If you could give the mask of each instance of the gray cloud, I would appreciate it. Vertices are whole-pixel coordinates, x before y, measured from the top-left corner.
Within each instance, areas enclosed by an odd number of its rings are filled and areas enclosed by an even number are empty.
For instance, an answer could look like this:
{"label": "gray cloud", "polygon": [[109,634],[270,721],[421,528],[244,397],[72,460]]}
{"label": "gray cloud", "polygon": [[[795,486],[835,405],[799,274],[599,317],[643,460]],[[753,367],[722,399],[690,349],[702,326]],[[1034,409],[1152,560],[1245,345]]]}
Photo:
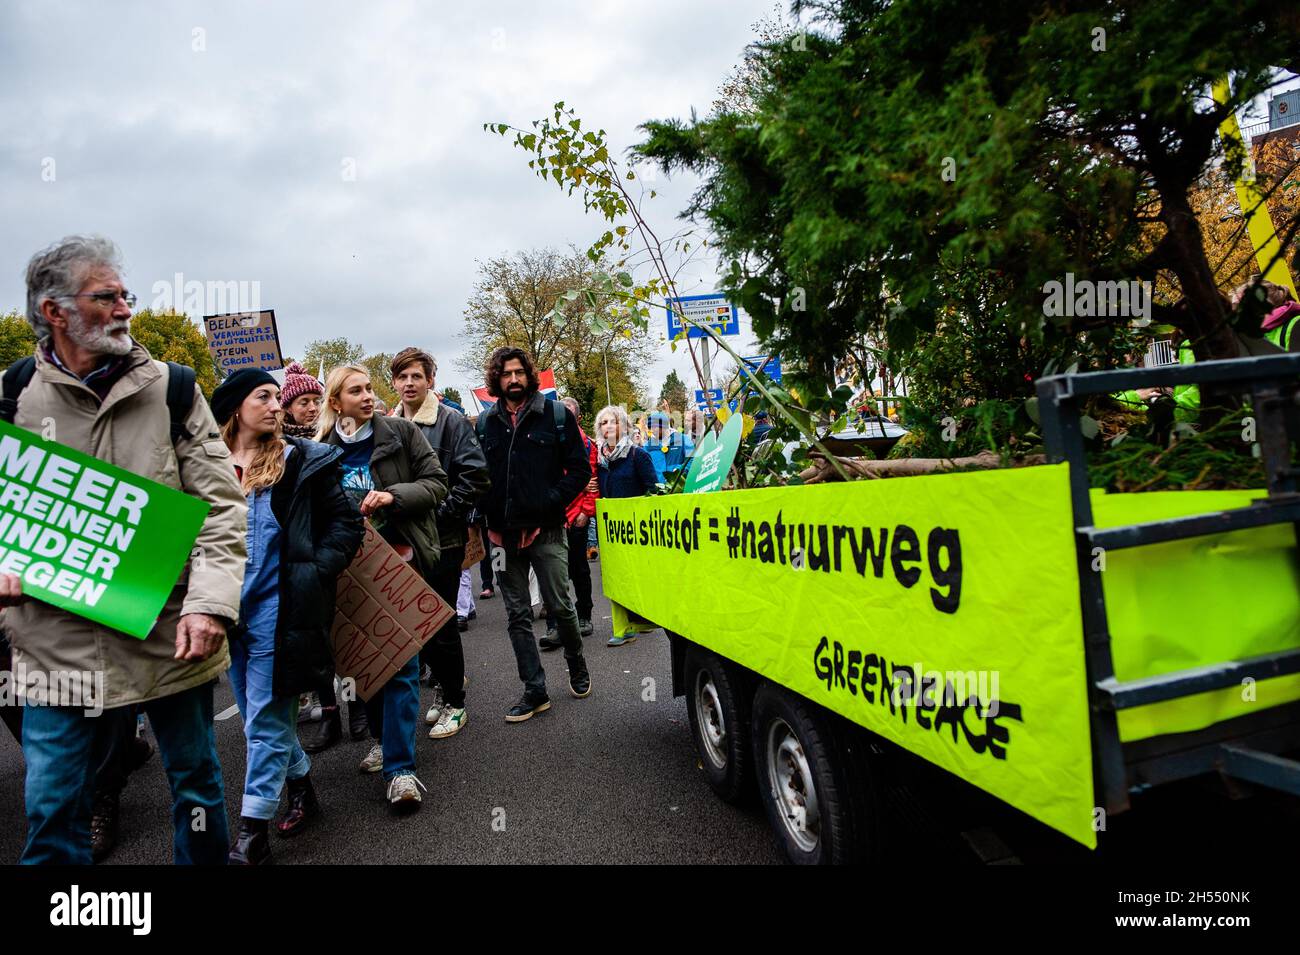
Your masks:
{"label": "gray cloud", "polygon": [[[379,351],[419,341],[439,353],[447,384],[468,385],[454,369],[462,316],[479,260],[529,246],[586,244],[605,227],[575,200],[531,177],[522,153],[480,129],[489,120],[527,125],[562,98],[621,147],[636,141],[635,126],[646,119],[705,111],[751,35],[750,23],[772,10],[771,0],[665,3],[490,3],[455,9],[427,3],[11,3],[0,6],[0,55],[7,68],[0,98],[7,133],[0,147],[0,265],[0,308],[19,307],[23,299],[21,272],[31,253],[68,232],[101,232],[115,238],[126,254],[129,282],[147,304],[154,283],[173,279],[259,281],[263,306],[276,308],[286,351],[299,354],[310,339],[345,335]],[[693,182],[657,182],[656,220],[671,232]],[[646,361],[654,392],[670,366],[684,373],[690,362],[664,348]],[[713,280],[708,264],[693,272],[704,285]],[[347,162],[355,163],[355,182],[342,176]],[[41,178],[51,159],[55,180]]]}

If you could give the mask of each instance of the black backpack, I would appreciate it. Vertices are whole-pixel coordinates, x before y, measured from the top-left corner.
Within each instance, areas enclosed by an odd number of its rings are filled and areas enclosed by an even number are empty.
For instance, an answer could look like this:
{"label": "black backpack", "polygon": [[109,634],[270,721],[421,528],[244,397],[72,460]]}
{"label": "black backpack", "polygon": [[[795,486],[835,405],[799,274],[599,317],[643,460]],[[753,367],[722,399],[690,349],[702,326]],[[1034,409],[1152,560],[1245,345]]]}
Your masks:
{"label": "black backpack", "polygon": [[[171,437],[174,445],[193,437],[185,427],[184,422],[193,406],[196,372],[188,366],[168,361],[168,378],[166,398],[171,420]],[[0,420],[12,424],[16,415],[19,397],[30,382],[35,372],[35,356],[26,356],[12,364],[3,374],[0,384],[2,395],[0,399]]]}

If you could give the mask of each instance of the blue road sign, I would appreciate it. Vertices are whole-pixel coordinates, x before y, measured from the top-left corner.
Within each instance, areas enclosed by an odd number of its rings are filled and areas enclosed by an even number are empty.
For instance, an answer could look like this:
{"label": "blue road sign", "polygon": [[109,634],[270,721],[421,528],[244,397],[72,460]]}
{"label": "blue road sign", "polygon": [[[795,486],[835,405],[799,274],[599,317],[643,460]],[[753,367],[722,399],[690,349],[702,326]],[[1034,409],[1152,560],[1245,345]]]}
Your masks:
{"label": "blue road sign", "polygon": [[[720,387],[707,390],[695,389],[695,397],[697,408],[703,413],[708,414],[708,404],[706,400],[706,394],[712,397],[715,412],[723,405],[724,391]],[[733,413],[739,404],[739,400],[734,398],[726,404]]]}
{"label": "blue road sign", "polygon": [[761,371],[775,383],[782,383],[782,370],[780,356],[761,356],[746,357],[742,358],[741,371],[742,376],[747,376],[750,371]]}
{"label": "blue road sign", "polygon": [[[673,306],[677,306],[689,319],[709,326],[720,335],[739,335],[738,311],[720,292],[701,295],[687,296],[666,300],[667,326],[668,336],[670,340],[681,334],[683,323]],[[690,325],[687,330],[687,338],[698,338],[709,337],[703,329]]]}

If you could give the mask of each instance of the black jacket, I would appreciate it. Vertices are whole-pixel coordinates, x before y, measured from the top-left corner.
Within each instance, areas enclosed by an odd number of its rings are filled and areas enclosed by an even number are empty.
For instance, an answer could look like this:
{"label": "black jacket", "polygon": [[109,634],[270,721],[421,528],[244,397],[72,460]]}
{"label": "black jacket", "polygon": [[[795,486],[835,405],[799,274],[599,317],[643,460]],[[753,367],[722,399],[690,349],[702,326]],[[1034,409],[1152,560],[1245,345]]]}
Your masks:
{"label": "black jacket", "polygon": [[[447,494],[446,476],[435,454],[419,428],[405,419],[380,415],[372,416],[375,443],[371,456],[371,474],[375,489],[390,492],[395,500],[384,513],[385,520],[390,521],[414,550],[414,566],[427,581],[436,569],[440,555],[440,541],[435,514],[438,506]],[[341,448],[343,443],[332,428],[324,437],[324,443]]]}
{"label": "black jacket", "polygon": [[363,520],[342,489],[338,462],[341,451],[312,441],[286,436],[284,440],[294,448],[281,481],[272,489],[272,510],[281,526],[279,605],[273,667],[273,693],[277,696],[290,696],[318,688],[333,675],[333,660],[330,636],[334,620],[337,577],[352,561],[363,538]]}
{"label": "black jacket", "polygon": [[[437,455],[439,463],[447,475],[448,494],[437,509],[437,524],[441,546],[446,549],[461,546],[466,542],[466,530],[470,513],[490,487],[487,463],[473,428],[464,415],[438,400],[431,392],[415,415],[407,419],[418,426]],[[404,410],[399,403],[395,416],[404,417]]]}
{"label": "black jacket", "polygon": [[578,423],[570,412],[561,405],[565,414],[564,444],[560,445],[551,402],[539,393],[534,393],[525,404],[517,432],[503,398],[484,414],[486,420],[481,429],[483,449],[488,463],[491,485],[482,506],[490,528],[496,531],[520,529],[564,527],[566,520],[566,508],[583,490],[592,476],[588,455]]}

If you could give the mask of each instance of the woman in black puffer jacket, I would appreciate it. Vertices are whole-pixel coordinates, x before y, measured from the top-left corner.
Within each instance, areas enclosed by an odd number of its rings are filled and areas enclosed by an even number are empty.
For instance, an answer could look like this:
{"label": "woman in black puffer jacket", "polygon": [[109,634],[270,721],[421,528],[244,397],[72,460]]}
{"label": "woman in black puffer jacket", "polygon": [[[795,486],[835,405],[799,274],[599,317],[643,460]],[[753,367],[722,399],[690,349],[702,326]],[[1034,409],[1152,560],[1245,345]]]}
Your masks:
{"label": "woman in black puffer jacket", "polygon": [[283,435],[279,385],[266,371],[244,370],[231,375],[213,394],[212,408],[248,499],[247,562],[241,598],[240,622],[229,632],[232,688],[244,722],[248,756],[240,827],[229,857],[232,864],[260,864],[270,860],[269,827],[287,780],[289,808],[276,827],[282,835],[297,835],[320,809],[308,775],[310,760],[299,745],[296,733],[298,694],[318,687],[334,671],[330,641],[337,577],[351,563],[364,535],[362,518],[341,487],[340,451],[315,442]]}

